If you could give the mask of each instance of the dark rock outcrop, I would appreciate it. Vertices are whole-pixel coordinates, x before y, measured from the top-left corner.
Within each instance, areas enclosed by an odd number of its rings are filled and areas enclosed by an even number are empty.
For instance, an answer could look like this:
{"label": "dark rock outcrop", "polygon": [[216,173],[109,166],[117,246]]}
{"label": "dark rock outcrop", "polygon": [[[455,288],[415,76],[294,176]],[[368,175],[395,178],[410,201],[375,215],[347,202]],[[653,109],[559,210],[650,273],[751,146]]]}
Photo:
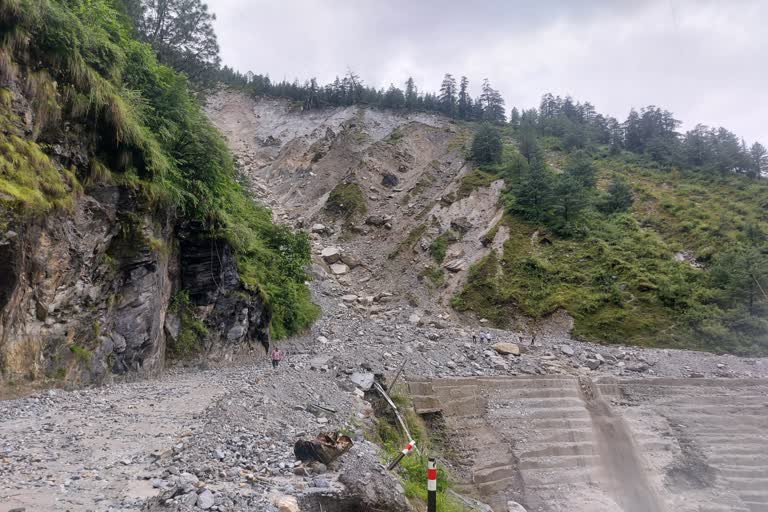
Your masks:
{"label": "dark rock outcrop", "polygon": [[0,381],[46,378],[84,383],[102,382],[116,375],[150,375],[165,367],[168,344],[183,326],[168,310],[175,294],[187,287],[196,316],[204,322],[209,334],[202,348],[206,351],[228,350],[256,340],[268,346],[270,314],[259,293],[250,292],[241,284],[231,248],[223,240],[211,238],[202,224],[189,224],[177,231],[175,218],[146,207],[127,189],[113,186],[97,188],[78,198],[73,211],[56,212],[43,218],[11,221],[0,237]]}
{"label": "dark rock outcrop", "polygon": [[191,302],[201,310],[207,310],[206,323],[215,333],[209,341],[209,348],[216,344],[240,344],[256,339],[267,349],[269,345],[269,326],[271,314],[259,294],[250,292],[243,286],[237,270],[235,257],[229,245],[224,240],[210,236],[201,224],[196,222],[188,222],[179,229],[181,276],[181,286],[188,291]]}

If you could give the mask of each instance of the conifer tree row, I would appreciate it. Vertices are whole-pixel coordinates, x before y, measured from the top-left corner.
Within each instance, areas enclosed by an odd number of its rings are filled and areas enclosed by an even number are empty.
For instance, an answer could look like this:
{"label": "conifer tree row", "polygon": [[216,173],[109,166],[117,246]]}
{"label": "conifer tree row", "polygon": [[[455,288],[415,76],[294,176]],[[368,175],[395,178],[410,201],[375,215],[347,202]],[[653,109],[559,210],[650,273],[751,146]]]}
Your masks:
{"label": "conifer tree row", "polygon": [[377,107],[409,111],[421,111],[442,113],[451,118],[468,121],[487,121],[498,123],[506,123],[505,102],[499,91],[493,88],[487,78],[483,82],[481,96],[472,99],[469,91],[470,81],[463,75],[458,82],[452,74],[446,74],[437,93],[420,91],[412,77],[407,78],[402,89],[393,83],[386,89],[377,88],[366,85],[358,75],[351,71],[341,78],[337,77],[334,81],[323,86],[319,86],[315,77],[301,84],[298,80],[273,82],[269,76],[250,73],[245,75],[226,66],[219,70],[218,77],[221,82],[240,88],[256,96],[282,97],[302,102],[305,109],[365,104]]}

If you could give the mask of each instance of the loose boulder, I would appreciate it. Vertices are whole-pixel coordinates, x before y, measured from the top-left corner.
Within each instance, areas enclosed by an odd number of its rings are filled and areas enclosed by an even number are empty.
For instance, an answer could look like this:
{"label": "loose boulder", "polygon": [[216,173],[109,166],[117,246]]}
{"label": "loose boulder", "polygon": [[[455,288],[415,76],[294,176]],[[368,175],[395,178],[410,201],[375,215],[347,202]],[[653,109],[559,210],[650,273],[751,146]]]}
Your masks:
{"label": "loose boulder", "polygon": [[206,490],[205,490],[197,496],[197,506],[203,510],[207,510],[214,506],[215,502],[214,497],[210,490]]}
{"label": "loose boulder", "polygon": [[334,275],[343,275],[348,273],[349,271],[349,266],[345,264],[341,263],[336,263],[330,265],[331,270]]}
{"label": "loose boulder", "polygon": [[385,217],[378,215],[372,215],[367,218],[365,222],[368,225],[376,226],[378,227],[382,226],[386,224],[387,220]]}
{"label": "loose boulder", "polygon": [[323,259],[327,264],[331,264],[336,263],[340,261],[342,256],[341,249],[337,247],[327,247],[322,250],[321,255]]}
{"label": "loose boulder", "polygon": [[311,232],[313,233],[322,234],[327,234],[328,232],[328,228],[324,225],[319,223],[315,223],[311,228]]}
{"label": "loose boulder", "polygon": [[350,380],[354,383],[364,391],[369,390],[372,386],[374,382],[374,374],[369,372],[355,372],[350,376]]}
{"label": "loose boulder", "polygon": [[296,498],[292,496],[280,496],[274,499],[273,503],[278,510],[278,512],[300,512],[299,504]]}
{"label": "loose boulder", "polygon": [[600,367],[602,363],[600,360],[594,359],[586,359],[584,363],[584,367],[585,366],[591,370],[596,370]]}
{"label": "loose boulder", "polygon": [[455,273],[459,272],[465,269],[466,263],[463,258],[458,258],[447,261],[443,266],[443,267],[450,272]]}
{"label": "loose boulder", "polygon": [[511,355],[520,356],[520,349],[517,344],[502,342],[500,342],[493,345],[492,348],[498,353],[502,355]]}

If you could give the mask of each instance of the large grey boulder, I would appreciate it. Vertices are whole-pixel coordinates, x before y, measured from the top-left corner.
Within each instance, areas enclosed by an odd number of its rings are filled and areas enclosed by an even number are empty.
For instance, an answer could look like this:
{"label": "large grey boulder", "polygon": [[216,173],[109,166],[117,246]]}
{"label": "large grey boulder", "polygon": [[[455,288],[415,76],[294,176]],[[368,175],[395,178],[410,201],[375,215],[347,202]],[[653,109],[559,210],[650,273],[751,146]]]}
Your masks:
{"label": "large grey boulder", "polygon": [[207,510],[213,507],[215,503],[214,497],[210,490],[207,489],[198,495],[197,500],[197,506],[203,510]]}
{"label": "large grey boulder", "polygon": [[341,249],[337,247],[325,247],[321,252],[321,256],[324,261],[328,264],[333,264],[341,261],[342,255]]}
{"label": "large grey boulder", "polygon": [[364,391],[369,390],[372,386],[374,382],[374,374],[369,372],[355,372],[350,376],[350,380],[354,383]]}
{"label": "large grey boulder", "polygon": [[498,342],[491,347],[498,353],[502,355],[511,355],[520,356],[520,347],[516,344],[504,342]]}

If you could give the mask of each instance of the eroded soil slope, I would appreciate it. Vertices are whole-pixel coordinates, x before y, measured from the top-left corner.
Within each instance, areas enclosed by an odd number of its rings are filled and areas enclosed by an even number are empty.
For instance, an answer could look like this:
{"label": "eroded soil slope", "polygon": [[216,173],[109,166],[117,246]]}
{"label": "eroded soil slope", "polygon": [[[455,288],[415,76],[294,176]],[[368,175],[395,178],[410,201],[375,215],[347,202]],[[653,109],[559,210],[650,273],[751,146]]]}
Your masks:
{"label": "eroded soil slope", "polygon": [[[207,110],[214,123],[225,133],[240,163],[240,167],[254,195],[271,207],[280,220],[312,231],[317,255],[325,248],[340,246],[348,269],[340,279],[353,286],[358,296],[374,295],[383,288],[407,295],[414,306],[429,308],[448,299],[461,283],[470,264],[488,253],[491,240],[483,244],[483,238],[499,220],[502,212],[497,204],[502,185],[501,180],[482,187],[460,190],[463,176],[472,170],[463,157],[471,134],[458,125],[442,117],[425,114],[401,114],[361,107],[352,107],[303,112],[286,101],[268,98],[253,100],[234,92],[221,92],[210,100]],[[362,204],[350,215],[327,210],[329,195],[340,184],[351,185]],[[446,257],[436,260],[429,254],[429,244],[442,235],[447,241]],[[502,228],[496,235],[498,247],[506,234]]]}

